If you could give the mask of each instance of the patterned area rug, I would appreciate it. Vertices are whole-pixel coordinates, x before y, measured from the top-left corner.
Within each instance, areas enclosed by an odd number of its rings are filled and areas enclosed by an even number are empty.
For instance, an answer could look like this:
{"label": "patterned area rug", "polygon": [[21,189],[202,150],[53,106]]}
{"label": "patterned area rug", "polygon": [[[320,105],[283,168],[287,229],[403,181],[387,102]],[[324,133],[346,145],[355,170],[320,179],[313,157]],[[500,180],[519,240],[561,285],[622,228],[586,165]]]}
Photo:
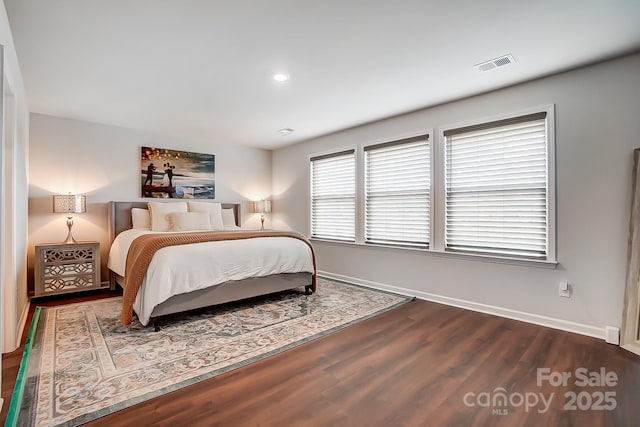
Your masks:
{"label": "patterned area rug", "polygon": [[318,293],[308,296],[301,290],[294,290],[174,317],[158,332],[135,321],[129,329],[119,323],[121,297],[47,308],[38,307],[34,315],[10,407],[6,425],[35,426],[68,426],[81,424],[152,398],[259,360],[383,312],[410,300],[408,297],[318,278]]}

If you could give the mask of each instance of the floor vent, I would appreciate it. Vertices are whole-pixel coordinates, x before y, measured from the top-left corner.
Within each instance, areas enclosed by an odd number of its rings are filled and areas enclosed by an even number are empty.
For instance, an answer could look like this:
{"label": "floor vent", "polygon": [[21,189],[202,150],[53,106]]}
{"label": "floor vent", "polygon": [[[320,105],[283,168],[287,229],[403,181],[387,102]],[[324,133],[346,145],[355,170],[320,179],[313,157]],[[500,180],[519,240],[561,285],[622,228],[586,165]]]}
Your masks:
{"label": "floor vent", "polygon": [[515,60],[511,54],[508,54],[491,60],[480,63],[475,65],[478,71],[484,72],[500,67],[511,64],[515,62]]}

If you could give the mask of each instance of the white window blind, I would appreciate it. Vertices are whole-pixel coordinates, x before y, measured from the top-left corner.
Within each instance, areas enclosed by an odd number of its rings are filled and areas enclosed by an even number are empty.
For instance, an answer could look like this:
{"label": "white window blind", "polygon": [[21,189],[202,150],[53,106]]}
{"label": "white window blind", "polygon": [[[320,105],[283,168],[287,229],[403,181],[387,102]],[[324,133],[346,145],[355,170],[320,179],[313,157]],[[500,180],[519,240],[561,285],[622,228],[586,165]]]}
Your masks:
{"label": "white window blind", "polygon": [[397,141],[365,147],[365,242],[409,246],[428,247],[430,232],[430,151],[428,134]]}
{"label": "white window blind", "polygon": [[311,158],[311,237],[348,241],[355,241],[355,149]]}
{"label": "white window blind", "polygon": [[473,126],[445,131],[446,156],[445,173],[446,184],[445,207],[445,250],[481,253],[491,255],[546,259],[548,240],[547,190],[548,186],[546,112],[534,114]]}

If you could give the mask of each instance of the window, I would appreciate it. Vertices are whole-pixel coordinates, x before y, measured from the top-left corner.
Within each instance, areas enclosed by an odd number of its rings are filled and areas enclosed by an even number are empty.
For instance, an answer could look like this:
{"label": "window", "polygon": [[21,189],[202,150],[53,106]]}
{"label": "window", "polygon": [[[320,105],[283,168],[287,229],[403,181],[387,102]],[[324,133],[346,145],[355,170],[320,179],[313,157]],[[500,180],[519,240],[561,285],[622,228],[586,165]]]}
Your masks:
{"label": "window", "polygon": [[311,237],[359,244],[379,245],[430,252],[454,254],[462,258],[491,259],[501,262],[550,268],[556,265],[555,224],[554,106],[550,105],[488,120],[441,127],[435,139],[433,129],[425,128],[411,137],[382,143],[361,144],[358,148],[326,155],[311,155]]}
{"label": "window", "polygon": [[365,242],[409,246],[428,247],[430,232],[430,157],[429,134],[365,147]]}
{"label": "window", "polygon": [[311,158],[311,237],[348,241],[355,241],[355,202],[356,198],[355,179],[355,149],[340,152]]}
{"label": "window", "polygon": [[445,250],[511,257],[520,257],[546,260],[548,256],[549,234],[548,148],[546,111],[518,117],[445,131],[445,243]]}

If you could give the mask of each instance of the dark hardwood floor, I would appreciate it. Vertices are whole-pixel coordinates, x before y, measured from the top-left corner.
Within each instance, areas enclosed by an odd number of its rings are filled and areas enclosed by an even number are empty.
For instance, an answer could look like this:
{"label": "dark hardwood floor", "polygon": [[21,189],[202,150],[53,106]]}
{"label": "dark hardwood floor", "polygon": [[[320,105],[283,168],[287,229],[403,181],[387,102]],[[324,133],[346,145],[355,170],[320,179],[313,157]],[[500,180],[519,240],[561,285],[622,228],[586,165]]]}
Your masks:
{"label": "dark hardwood floor", "polygon": [[[474,312],[417,300],[348,328],[247,366],[107,416],[88,424],[101,426],[441,426],[640,426],[640,358],[600,340]],[[2,395],[5,401],[0,420],[4,422],[22,353],[22,348],[3,356]],[[547,379],[538,384],[538,368],[548,368],[551,372],[572,374],[565,385],[553,386]],[[596,372],[603,370],[609,374],[609,385],[582,385],[582,367],[594,382]],[[42,302],[43,306],[113,295],[102,294]],[[508,406],[500,406],[501,387]],[[612,374],[618,377],[613,386]]]}

